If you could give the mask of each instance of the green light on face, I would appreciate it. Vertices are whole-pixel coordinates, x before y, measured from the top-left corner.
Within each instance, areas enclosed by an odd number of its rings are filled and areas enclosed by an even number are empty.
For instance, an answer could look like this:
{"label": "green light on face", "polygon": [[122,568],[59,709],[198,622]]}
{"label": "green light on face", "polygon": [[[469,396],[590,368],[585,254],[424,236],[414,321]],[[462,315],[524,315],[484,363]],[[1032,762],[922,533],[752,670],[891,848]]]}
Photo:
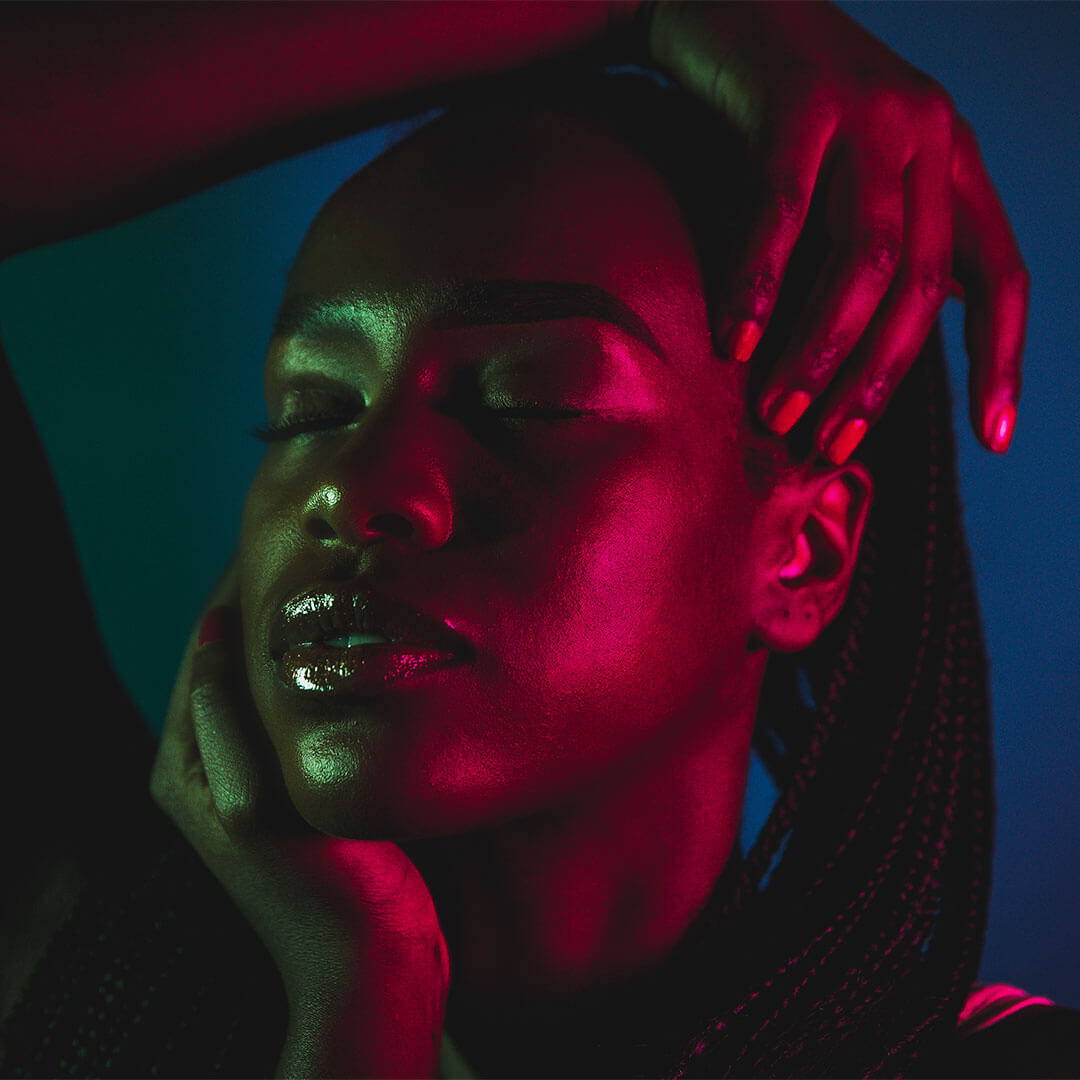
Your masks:
{"label": "green light on face", "polygon": [[310,733],[302,739],[299,748],[301,770],[310,785],[316,788],[335,786],[346,782],[357,775],[360,764],[357,750],[341,744],[324,731]]}

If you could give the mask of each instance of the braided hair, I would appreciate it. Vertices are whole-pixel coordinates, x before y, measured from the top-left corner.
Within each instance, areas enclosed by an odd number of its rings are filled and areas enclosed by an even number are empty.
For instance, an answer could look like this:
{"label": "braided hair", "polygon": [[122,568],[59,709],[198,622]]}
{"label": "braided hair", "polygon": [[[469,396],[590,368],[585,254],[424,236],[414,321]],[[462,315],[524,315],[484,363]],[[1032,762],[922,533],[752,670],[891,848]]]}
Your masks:
{"label": "braided hair", "polygon": [[[777,802],[743,864],[723,912],[754,946],[754,958],[742,958],[739,993],[690,1044],[672,1075],[891,1076],[910,1074],[950,1040],[979,963],[986,915],[992,813],[986,663],[968,553],[961,523],[947,385],[940,335],[935,333],[859,454],[875,478],[876,493],[847,602],[828,632],[800,655],[774,655],[769,664],[754,736],[758,751],[781,791]],[[799,682],[808,681],[816,706],[805,705]]]}
{"label": "braided hair", "polygon": [[[987,911],[992,809],[986,658],[961,516],[946,366],[937,328],[856,455],[874,475],[875,495],[845,607],[813,646],[797,654],[773,654],[766,672],[755,732],[755,746],[781,794],[746,859],[722,876],[723,896],[715,923],[719,974],[710,1001],[711,1017],[667,1070],[669,1076],[913,1076],[953,1039],[957,1017],[977,973]],[[739,243],[738,208],[748,206],[755,178],[743,141],[710,111],[663,81],[633,73],[561,72],[557,80],[521,78],[520,95],[501,88],[498,109],[519,98],[553,108],[627,143],[659,171],[675,194],[694,239],[710,309],[733,270]],[[784,301],[806,295],[828,241],[813,205],[747,390],[752,401],[767,365],[766,347],[781,348],[797,314]],[[747,408],[747,467],[755,481],[774,483],[777,470],[810,455],[807,435],[789,437],[786,450],[755,425]],[[799,431],[813,431],[813,409]]]}

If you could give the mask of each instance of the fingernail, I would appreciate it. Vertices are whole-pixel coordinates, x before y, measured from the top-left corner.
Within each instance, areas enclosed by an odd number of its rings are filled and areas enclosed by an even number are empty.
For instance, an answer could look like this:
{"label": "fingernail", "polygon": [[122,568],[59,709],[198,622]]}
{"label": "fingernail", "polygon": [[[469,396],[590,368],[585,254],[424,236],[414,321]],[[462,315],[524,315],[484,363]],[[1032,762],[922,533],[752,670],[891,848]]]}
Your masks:
{"label": "fingernail", "polygon": [[807,409],[811,400],[810,394],[800,391],[794,391],[780,396],[770,409],[766,421],[769,428],[777,435],[786,435]]}
{"label": "fingernail", "polygon": [[831,462],[838,465],[844,463],[865,435],[868,425],[866,420],[857,418],[848,420],[841,428],[828,447],[826,453]]}
{"label": "fingernail", "polygon": [[1000,409],[996,415],[991,430],[990,442],[993,450],[1000,453],[1004,453],[1010,445],[1015,425],[1016,415],[1016,407],[1011,404]]}
{"label": "fingernail", "polygon": [[734,360],[741,363],[748,362],[762,335],[762,329],[756,322],[746,321],[737,326],[732,337],[731,353]]}
{"label": "fingernail", "polygon": [[228,615],[228,608],[224,605],[219,605],[210,610],[203,620],[198,637],[198,647],[224,640]]}

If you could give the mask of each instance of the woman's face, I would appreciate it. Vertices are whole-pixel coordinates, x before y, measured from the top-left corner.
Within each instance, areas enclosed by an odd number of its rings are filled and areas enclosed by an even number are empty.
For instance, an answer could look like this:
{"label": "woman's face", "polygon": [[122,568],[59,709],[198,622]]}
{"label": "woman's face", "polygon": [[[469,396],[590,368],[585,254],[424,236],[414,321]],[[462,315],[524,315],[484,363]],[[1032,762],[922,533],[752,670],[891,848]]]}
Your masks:
{"label": "woman's face", "polygon": [[265,382],[270,424],[309,421],[305,430],[270,444],[246,501],[241,542],[242,614],[251,689],[296,808],[318,829],[356,837],[402,839],[471,831],[581,802],[688,753],[729,724],[730,767],[717,781],[741,798],[749,734],[743,714],[729,707],[745,690],[748,649],[749,534],[755,503],[740,460],[741,365],[722,365],[712,355],[697,262],[676,205],[658,176],[632,152],[565,119],[536,111],[495,130],[486,122],[460,120],[430,129],[353,180],[320,214],[293,270],[267,358]]}

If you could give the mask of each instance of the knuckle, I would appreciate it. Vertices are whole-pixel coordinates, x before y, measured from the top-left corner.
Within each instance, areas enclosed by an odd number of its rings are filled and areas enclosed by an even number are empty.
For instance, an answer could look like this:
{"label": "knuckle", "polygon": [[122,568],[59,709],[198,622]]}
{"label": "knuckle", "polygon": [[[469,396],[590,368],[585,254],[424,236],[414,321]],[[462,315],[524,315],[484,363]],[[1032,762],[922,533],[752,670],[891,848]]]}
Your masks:
{"label": "knuckle", "polygon": [[873,126],[867,130],[874,130],[883,135],[908,137],[918,128],[921,118],[919,109],[924,93],[922,84],[910,76],[901,83],[894,78],[883,77],[879,71],[865,73],[862,82],[864,87],[861,97],[864,124]]}
{"label": "knuckle", "polygon": [[863,97],[868,108],[873,113],[889,119],[895,119],[899,113],[905,110],[908,102],[904,93],[892,82],[879,80],[877,72],[864,75],[865,88]]}
{"label": "knuckle", "polygon": [[941,264],[923,270],[917,277],[920,295],[929,307],[937,309],[944,305],[949,293],[950,274],[949,268]]}
{"label": "knuckle", "polygon": [[809,380],[814,383],[819,383],[825,380],[835,369],[838,362],[848,351],[845,347],[845,342],[836,337],[829,337],[809,350],[804,358],[806,375]]}
{"label": "knuckle", "polygon": [[808,207],[807,197],[794,176],[783,174],[772,178],[768,181],[767,199],[773,210],[775,218],[783,225],[797,224],[803,220]]}
{"label": "knuckle", "polygon": [[880,223],[871,226],[862,233],[856,246],[858,264],[860,276],[875,277],[894,274],[900,261],[902,249],[902,235],[899,229],[890,223]]}
{"label": "knuckle", "polygon": [[744,302],[752,315],[758,316],[771,308],[775,301],[779,286],[779,277],[771,267],[760,267],[743,280],[741,291],[744,298]]}
{"label": "knuckle", "polygon": [[921,105],[923,113],[923,121],[933,126],[934,130],[951,134],[957,114],[953,100],[946,90],[934,80],[924,76],[924,83],[921,95]]}
{"label": "knuckle", "polygon": [[870,372],[865,380],[861,395],[864,408],[872,415],[876,415],[882,410],[894,391],[899,377],[899,372],[906,370],[908,365],[904,363],[898,363],[894,365],[883,365]]}

